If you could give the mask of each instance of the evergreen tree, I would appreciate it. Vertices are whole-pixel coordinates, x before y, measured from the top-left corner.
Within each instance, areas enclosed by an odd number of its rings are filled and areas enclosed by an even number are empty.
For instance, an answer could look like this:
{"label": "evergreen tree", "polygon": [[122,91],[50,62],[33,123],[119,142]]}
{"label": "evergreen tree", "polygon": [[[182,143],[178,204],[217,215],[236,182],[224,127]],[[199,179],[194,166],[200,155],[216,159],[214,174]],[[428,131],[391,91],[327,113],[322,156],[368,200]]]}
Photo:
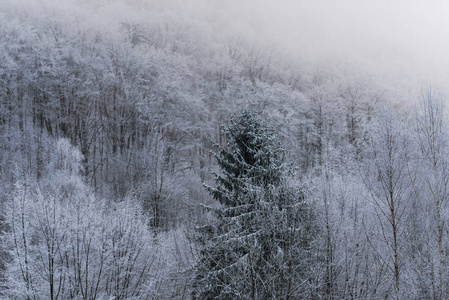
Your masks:
{"label": "evergreen tree", "polygon": [[273,128],[262,123],[253,113],[247,111],[242,113],[238,118],[231,117],[229,125],[223,128],[223,132],[227,140],[227,147],[225,148],[216,145],[219,149],[219,154],[214,153],[222,173],[221,175],[214,173],[217,184],[216,188],[207,187],[215,199],[225,206],[237,206],[241,204],[247,194],[252,190],[262,187],[266,188],[271,185],[275,186],[280,184],[282,178],[284,166],[284,152],[276,136]]}
{"label": "evergreen tree", "polygon": [[220,150],[215,155],[221,170],[220,174],[215,173],[217,187],[207,187],[214,198],[221,204],[220,208],[215,210],[217,221],[215,225],[203,230],[201,258],[197,270],[194,297],[200,299],[287,299],[294,296],[299,296],[307,285],[294,286],[307,278],[309,261],[303,254],[310,253],[311,238],[313,234],[313,219],[305,203],[301,190],[293,188],[287,182],[289,178],[281,145],[272,127],[265,124],[251,112],[245,112],[237,117],[232,117],[228,125],[223,130],[226,137],[226,147],[217,146]]}

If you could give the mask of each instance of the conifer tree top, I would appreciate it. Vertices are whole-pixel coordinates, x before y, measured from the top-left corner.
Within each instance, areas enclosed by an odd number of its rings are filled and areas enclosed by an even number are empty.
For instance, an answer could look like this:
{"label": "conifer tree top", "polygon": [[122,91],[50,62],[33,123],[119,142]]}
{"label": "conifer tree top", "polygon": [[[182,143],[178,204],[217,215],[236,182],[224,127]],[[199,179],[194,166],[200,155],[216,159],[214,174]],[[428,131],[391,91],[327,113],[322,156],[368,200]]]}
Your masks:
{"label": "conifer tree top", "polygon": [[214,153],[221,170],[221,175],[216,174],[217,189],[210,189],[213,196],[223,204],[232,206],[237,204],[242,195],[249,191],[250,187],[266,187],[279,184],[282,176],[284,161],[283,151],[273,128],[264,122],[251,111],[245,111],[237,116],[232,116],[229,121],[228,125],[223,126],[223,132],[226,137],[226,148],[216,145],[219,149],[219,153]]}

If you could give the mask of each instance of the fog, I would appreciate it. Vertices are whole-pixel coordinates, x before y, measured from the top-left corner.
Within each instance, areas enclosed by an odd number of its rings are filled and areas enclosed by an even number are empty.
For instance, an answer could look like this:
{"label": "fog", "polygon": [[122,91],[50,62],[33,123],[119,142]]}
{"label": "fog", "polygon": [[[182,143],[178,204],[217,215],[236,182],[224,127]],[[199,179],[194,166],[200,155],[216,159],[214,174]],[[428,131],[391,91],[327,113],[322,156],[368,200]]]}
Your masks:
{"label": "fog", "polygon": [[[327,68],[339,73],[352,73],[375,81],[380,80],[383,85],[402,90],[400,93],[415,94],[430,84],[444,90],[448,90],[449,70],[449,18],[449,4],[443,1],[403,0],[395,1],[381,0],[377,1],[283,0],[278,1],[256,0],[247,0],[207,1],[201,0],[173,1],[152,1],[150,7],[168,8],[181,11],[210,25],[212,32],[218,35],[237,33],[251,39],[267,41],[279,51],[307,65],[323,70]],[[139,5],[150,3],[142,0]]]}
{"label": "fog", "polygon": [[447,90],[449,77],[449,18],[449,4],[442,1],[406,0],[393,1],[383,0],[374,1],[286,0],[271,1],[265,0],[184,0],[98,0],[92,1],[82,0],[52,1],[7,1],[13,6],[23,5],[29,8],[31,2],[48,12],[51,6],[56,3],[60,7],[66,2],[82,3],[106,18],[117,19],[124,11],[125,5],[133,8],[135,12],[127,11],[123,19],[133,22],[132,18],[151,19],[155,11],[169,11],[183,18],[196,20],[203,33],[211,36],[218,44],[222,39],[238,35],[247,40],[274,47],[279,55],[284,55],[312,68],[323,70],[329,69],[333,73],[355,73],[359,76],[364,76],[370,80],[381,80],[385,84],[407,90],[420,89],[431,84]]}
{"label": "fog", "polygon": [[250,24],[259,30],[261,35],[265,35],[270,39],[279,43],[278,46],[290,49],[300,55],[307,55],[309,59],[318,60],[329,60],[358,61],[370,65],[387,65],[403,64],[414,67],[416,71],[427,73],[432,76],[448,76],[445,65],[449,62],[447,54],[449,49],[449,4],[441,2],[417,1],[338,1],[284,0],[282,1],[245,1],[245,4],[239,4],[239,1],[226,1],[227,9],[235,11],[239,18],[238,22],[245,25]]}

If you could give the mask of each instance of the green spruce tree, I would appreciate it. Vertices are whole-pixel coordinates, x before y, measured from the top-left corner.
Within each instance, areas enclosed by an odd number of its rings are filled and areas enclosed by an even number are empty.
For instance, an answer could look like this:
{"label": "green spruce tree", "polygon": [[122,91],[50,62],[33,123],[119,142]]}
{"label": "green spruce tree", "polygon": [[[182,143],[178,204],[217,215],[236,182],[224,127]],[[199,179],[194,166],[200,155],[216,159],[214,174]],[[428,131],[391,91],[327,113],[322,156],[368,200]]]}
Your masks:
{"label": "green spruce tree", "polygon": [[308,267],[304,253],[309,253],[314,227],[309,207],[305,204],[304,195],[300,189],[291,187],[283,149],[273,128],[269,126],[250,112],[244,112],[237,117],[232,117],[228,125],[223,128],[226,139],[226,147],[217,146],[219,151],[215,154],[221,173],[215,173],[216,187],[207,187],[211,194],[222,206],[214,211],[217,218],[217,223],[202,230],[201,241],[202,245],[201,258],[196,271],[196,277],[193,296],[198,299],[286,299],[299,295],[305,286],[298,288],[297,283],[307,281]]}

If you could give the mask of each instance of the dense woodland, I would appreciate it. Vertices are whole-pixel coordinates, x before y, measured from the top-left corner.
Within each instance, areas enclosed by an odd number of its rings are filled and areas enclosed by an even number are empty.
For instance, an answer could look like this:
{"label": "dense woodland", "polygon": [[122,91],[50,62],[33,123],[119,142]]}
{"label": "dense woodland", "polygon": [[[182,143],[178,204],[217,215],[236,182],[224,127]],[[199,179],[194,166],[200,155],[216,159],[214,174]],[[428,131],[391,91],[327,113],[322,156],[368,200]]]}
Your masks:
{"label": "dense woodland", "polygon": [[448,118],[445,98],[442,92],[427,86],[416,86],[416,93],[403,93],[406,103],[393,97],[399,92],[389,84],[372,79],[364,71],[311,65],[262,39],[233,27],[224,28],[212,19],[199,19],[173,6],[154,5],[158,1],[4,1],[0,8],[0,298],[15,299],[449,299],[449,143]]}

